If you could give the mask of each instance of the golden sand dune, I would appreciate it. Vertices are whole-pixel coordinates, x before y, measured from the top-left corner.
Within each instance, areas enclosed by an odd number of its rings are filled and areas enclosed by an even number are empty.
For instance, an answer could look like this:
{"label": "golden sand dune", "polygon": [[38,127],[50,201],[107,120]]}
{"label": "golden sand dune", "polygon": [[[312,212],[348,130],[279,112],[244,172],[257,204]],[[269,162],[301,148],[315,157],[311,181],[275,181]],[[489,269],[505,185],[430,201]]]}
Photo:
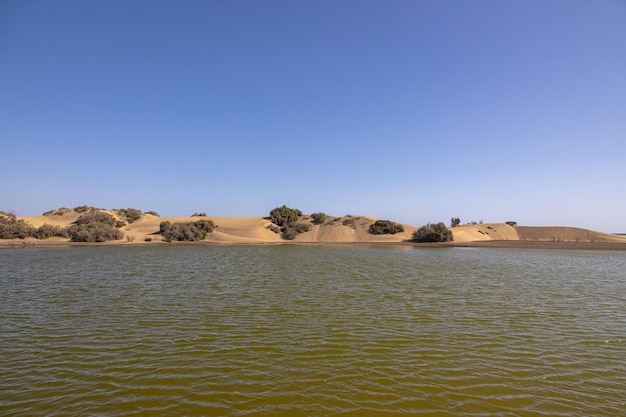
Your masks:
{"label": "golden sand dune", "polygon": [[[124,239],[118,241],[108,242],[108,244],[157,244],[163,241],[159,233],[160,222],[167,221],[172,223],[181,222],[191,222],[203,219],[212,219],[218,227],[202,242],[209,243],[236,244],[301,243],[401,243],[409,241],[417,227],[404,224],[404,232],[391,235],[374,235],[369,232],[369,228],[377,219],[366,216],[327,217],[323,225],[313,225],[309,216],[303,216],[300,221],[311,225],[311,230],[297,235],[293,241],[286,241],[278,234],[271,230],[272,222],[266,217],[197,217],[187,216],[163,218],[150,214],[143,214],[138,220],[123,227]],[[582,244],[600,243],[626,245],[626,237],[574,227],[540,227],[512,226],[502,223],[484,223],[458,226],[452,229],[455,245],[499,246],[506,242],[523,242],[527,245],[533,242],[562,242]],[[81,215],[72,210],[61,215],[54,214],[20,218],[36,227],[46,224],[67,227]],[[22,242],[41,245],[48,244],[54,245],[68,243],[67,239],[53,238],[42,241],[34,239],[16,240],[10,242],[4,241],[4,245]],[[118,217],[114,211],[106,211]]]}

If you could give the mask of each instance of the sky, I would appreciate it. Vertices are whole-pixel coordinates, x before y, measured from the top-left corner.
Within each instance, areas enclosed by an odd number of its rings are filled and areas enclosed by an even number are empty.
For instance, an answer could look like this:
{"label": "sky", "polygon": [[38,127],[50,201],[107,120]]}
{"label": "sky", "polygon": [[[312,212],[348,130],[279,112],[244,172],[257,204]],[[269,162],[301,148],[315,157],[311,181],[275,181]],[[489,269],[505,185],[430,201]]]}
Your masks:
{"label": "sky", "polygon": [[0,209],[29,217],[53,209],[85,204],[105,208],[135,208],[155,211],[164,217],[204,212],[211,216],[260,216],[283,204],[310,213],[366,215],[416,225],[461,218],[461,223],[514,221],[527,226],[560,225],[626,233],[626,0],[542,0],[538,1],[456,0],[315,0],[164,1],[0,0]]}

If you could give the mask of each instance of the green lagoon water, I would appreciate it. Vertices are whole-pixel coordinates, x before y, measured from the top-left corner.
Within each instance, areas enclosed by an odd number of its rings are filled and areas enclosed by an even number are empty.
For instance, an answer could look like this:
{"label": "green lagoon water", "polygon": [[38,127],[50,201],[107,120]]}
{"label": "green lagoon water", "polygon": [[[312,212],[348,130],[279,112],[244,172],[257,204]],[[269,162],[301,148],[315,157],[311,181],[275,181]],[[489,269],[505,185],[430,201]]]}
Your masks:
{"label": "green lagoon water", "polygon": [[131,246],[0,250],[0,416],[393,416],[398,415],[468,416],[626,416],[626,255],[622,252],[550,251],[479,249],[429,249],[409,247],[307,246]]}

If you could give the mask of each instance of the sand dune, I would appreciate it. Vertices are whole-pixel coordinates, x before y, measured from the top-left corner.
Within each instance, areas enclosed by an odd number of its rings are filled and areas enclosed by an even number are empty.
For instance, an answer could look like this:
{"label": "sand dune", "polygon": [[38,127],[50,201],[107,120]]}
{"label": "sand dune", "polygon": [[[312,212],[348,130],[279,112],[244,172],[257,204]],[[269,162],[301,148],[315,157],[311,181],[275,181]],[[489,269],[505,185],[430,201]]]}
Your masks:
{"label": "sand dune", "polygon": [[[206,243],[239,244],[303,243],[403,243],[408,241],[417,227],[403,224],[405,231],[394,235],[374,235],[368,232],[369,228],[377,219],[368,216],[338,217],[329,216],[323,225],[313,225],[309,217],[305,215],[300,221],[311,225],[311,229],[307,232],[297,235],[293,241],[283,240],[280,235],[270,230],[271,222],[268,217],[195,217],[187,216],[163,218],[149,214],[145,214],[134,222],[121,228],[125,235],[123,240],[110,242],[106,244],[158,244],[163,241],[158,233],[160,223],[164,221],[177,222],[191,222],[206,218],[213,220],[218,227],[202,242]],[[623,244],[626,248],[626,237],[574,227],[542,227],[512,226],[502,223],[485,223],[459,226],[451,229],[454,237],[454,245],[473,244],[482,246],[505,242],[524,242],[528,244],[534,242],[604,243]],[[46,223],[66,227],[76,220],[81,214],[71,211],[61,215],[49,214],[44,216],[22,217],[24,221],[38,227]],[[49,244],[53,245],[70,243],[65,239],[53,238],[42,241],[34,239],[3,241],[3,245],[22,243],[41,245]],[[113,211],[106,212],[115,215]]]}

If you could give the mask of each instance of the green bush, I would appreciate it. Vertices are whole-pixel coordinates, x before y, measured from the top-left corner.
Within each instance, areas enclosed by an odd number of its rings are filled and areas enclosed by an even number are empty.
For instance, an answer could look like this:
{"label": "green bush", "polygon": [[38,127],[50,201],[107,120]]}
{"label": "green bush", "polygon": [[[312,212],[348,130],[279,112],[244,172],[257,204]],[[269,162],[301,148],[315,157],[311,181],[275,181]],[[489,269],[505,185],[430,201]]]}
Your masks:
{"label": "green bush", "polygon": [[113,240],[119,240],[124,237],[124,233],[120,230],[114,227],[101,223],[93,223],[89,224],[73,225],[68,228],[68,233],[72,241],[77,242],[103,242]]}
{"label": "green bush", "polygon": [[94,210],[91,210],[82,215],[78,217],[74,224],[78,225],[99,223],[114,227],[118,221],[117,219],[108,213]]}
{"label": "green bush", "polygon": [[298,234],[306,232],[311,229],[311,225],[304,223],[291,223],[286,225],[281,228],[282,237],[287,240],[293,240]]}
{"label": "green bush", "polygon": [[272,222],[278,226],[284,226],[289,224],[294,223],[302,216],[302,212],[299,210],[290,208],[285,205],[281,207],[274,208],[270,213],[270,217]]}
{"label": "green bush", "polygon": [[191,215],[191,217],[207,217],[207,214],[203,212],[196,212]]}
{"label": "green bush", "polygon": [[124,233],[116,227],[122,223],[111,215],[107,213],[95,210],[90,210],[81,215],[67,230],[72,241],[77,242],[103,242],[111,240],[118,240],[124,238]]}
{"label": "green bush", "polygon": [[457,227],[460,223],[461,222],[460,218],[456,217],[457,218],[451,218],[450,228],[451,227]]}
{"label": "green bush", "polygon": [[383,234],[394,234],[404,232],[404,228],[401,224],[388,220],[378,220],[370,226],[369,229],[369,233],[378,235]]}
{"label": "green bush", "polygon": [[509,225],[514,227],[517,226],[517,222],[515,221],[506,221],[505,224]]}
{"label": "green bush", "polygon": [[277,234],[279,234],[281,233],[280,228],[273,224],[269,225],[266,228],[273,232]]}
{"label": "green bush", "polygon": [[171,222],[169,221],[162,221],[159,226],[159,233],[161,234],[167,230],[171,224]]}
{"label": "green bush", "polygon": [[68,229],[55,225],[44,224],[37,228],[34,232],[33,237],[40,239],[45,239],[53,237],[57,237],[68,238],[69,236]]}
{"label": "green bush", "polygon": [[199,220],[194,222],[187,222],[171,223],[167,221],[162,222],[159,229],[161,234],[165,240],[176,241],[196,241],[205,239],[207,234],[212,232],[217,227],[212,220]]}
{"label": "green bush", "polygon": [[0,212],[0,239],[23,239],[28,237],[32,237],[35,231],[34,227],[23,220],[18,218],[12,213]]}
{"label": "green bush", "polygon": [[327,215],[325,213],[319,212],[317,213],[315,213],[311,214],[312,223],[318,225],[320,225],[324,223],[326,219]]}
{"label": "green bush", "polygon": [[353,228],[355,228],[354,218],[351,217],[353,216],[349,216],[345,218],[344,218],[342,222],[342,225],[347,226]]}
{"label": "green bush", "polygon": [[447,228],[443,222],[435,224],[428,224],[417,229],[413,234],[411,240],[415,242],[447,242],[453,240],[453,236],[451,231]]}
{"label": "green bush", "polygon": [[142,211],[137,209],[131,208],[127,208],[129,209],[118,209],[114,211],[118,214],[117,215],[126,220],[129,224],[141,218],[142,214]]}

